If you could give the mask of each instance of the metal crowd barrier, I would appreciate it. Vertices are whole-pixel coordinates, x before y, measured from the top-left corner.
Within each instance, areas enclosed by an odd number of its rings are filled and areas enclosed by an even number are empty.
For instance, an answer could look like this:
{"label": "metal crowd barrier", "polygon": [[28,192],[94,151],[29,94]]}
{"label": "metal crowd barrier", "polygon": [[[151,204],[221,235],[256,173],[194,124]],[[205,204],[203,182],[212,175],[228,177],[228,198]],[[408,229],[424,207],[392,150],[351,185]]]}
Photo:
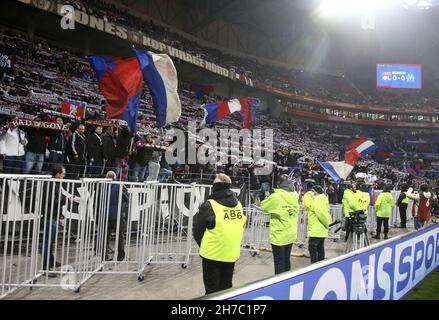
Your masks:
{"label": "metal crowd barrier", "polygon": [[83,284],[95,274],[135,274],[139,280],[144,280],[144,271],[147,265],[158,263],[177,263],[186,268],[191,253],[193,216],[210,192],[210,186],[167,184],[154,182],[138,183],[113,182],[108,179],[57,180],[47,176],[0,175],[0,274],[1,298],[21,287],[57,287],[78,292]]}
{"label": "metal crowd barrier", "polygon": [[[243,250],[249,251],[253,254],[257,254],[262,249],[267,248],[271,248],[270,239],[270,233],[269,228],[270,216],[262,213],[260,208],[254,205],[249,208],[245,208],[245,212],[247,216],[247,221],[244,229]],[[295,243],[299,248],[306,245],[307,233],[307,215],[305,209],[301,206],[298,219],[297,239]],[[330,205],[330,211],[333,221],[340,220],[343,216],[342,205]],[[340,233],[335,233],[333,228],[331,227],[328,239],[336,240],[340,240]]]}

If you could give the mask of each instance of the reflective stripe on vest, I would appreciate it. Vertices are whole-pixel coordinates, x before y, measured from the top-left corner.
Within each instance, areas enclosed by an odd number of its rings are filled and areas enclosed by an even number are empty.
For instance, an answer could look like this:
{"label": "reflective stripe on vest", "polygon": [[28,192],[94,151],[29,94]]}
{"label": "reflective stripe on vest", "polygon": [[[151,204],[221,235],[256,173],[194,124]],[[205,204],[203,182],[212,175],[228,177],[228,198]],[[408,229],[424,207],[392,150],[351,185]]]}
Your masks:
{"label": "reflective stripe on vest", "polygon": [[410,203],[409,202],[409,198],[407,196],[407,192],[403,192],[406,196],[401,202],[401,203],[406,204]]}
{"label": "reflective stripe on vest", "polygon": [[243,238],[243,227],[247,219],[244,213],[241,203],[239,203],[234,207],[223,206],[214,200],[210,199],[209,201],[215,215],[215,227],[212,229],[206,229],[201,242],[200,249],[200,255],[206,259],[224,262],[235,262],[239,259],[242,240]]}

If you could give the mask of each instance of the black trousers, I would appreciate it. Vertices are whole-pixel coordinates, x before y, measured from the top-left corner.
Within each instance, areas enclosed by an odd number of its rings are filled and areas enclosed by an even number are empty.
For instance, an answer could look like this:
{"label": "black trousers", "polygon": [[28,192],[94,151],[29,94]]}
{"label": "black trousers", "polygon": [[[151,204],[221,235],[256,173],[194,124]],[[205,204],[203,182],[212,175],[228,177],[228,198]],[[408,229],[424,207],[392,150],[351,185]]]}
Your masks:
{"label": "black trousers", "polygon": [[[118,239],[117,248],[118,253],[117,256],[117,261],[123,261],[125,257],[125,250],[124,231],[126,227],[124,222],[122,218],[119,226]],[[109,247],[109,242],[111,235],[112,232],[117,232],[117,219],[110,219],[108,222],[107,234],[106,239],[106,251],[108,255]]]}
{"label": "black trousers", "polygon": [[384,234],[387,235],[389,230],[389,218],[387,218],[377,217],[377,236],[379,236],[381,232],[381,227],[383,223],[384,225]]}
{"label": "black trousers", "polygon": [[206,295],[212,293],[231,288],[234,268],[235,263],[225,262],[216,261],[202,258],[203,278],[206,294]]}
{"label": "black trousers", "polygon": [[311,263],[315,263],[321,261],[325,259],[325,253],[324,244],[325,238],[311,237],[310,236],[308,246],[311,259]]}
{"label": "black trousers", "polygon": [[407,204],[400,204],[399,206],[399,210],[401,223],[401,227],[406,227],[407,215],[406,210],[407,212]]}
{"label": "black trousers", "polygon": [[275,274],[279,274],[288,271],[292,270],[291,269],[290,257],[292,248],[292,244],[287,245],[283,246],[277,246],[272,244],[272,248],[274,261]]}
{"label": "black trousers", "polygon": [[85,159],[78,159],[73,158],[70,163],[68,172],[69,174],[69,178],[75,180],[81,179],[84,173],[85,163]]}

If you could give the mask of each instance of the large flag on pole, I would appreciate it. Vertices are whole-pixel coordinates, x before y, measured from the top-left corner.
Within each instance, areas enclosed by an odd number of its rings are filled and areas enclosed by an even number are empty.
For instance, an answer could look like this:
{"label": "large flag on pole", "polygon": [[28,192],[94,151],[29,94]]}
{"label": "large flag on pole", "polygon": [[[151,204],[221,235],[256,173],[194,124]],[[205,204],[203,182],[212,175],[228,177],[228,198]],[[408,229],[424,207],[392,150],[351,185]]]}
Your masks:
{"label": "large flag on pole", "polygon": [[136,55],[139,62],[144,81],[149,87],[153,100],[153,105],[156,117],[157,128],[161,128],[170,123],[176,122],[179,120],[181,113],[181,103],[177,92],[178,86],[177,72],[171,58],[165,54],[157,54],[147,51],[135,50]]}
{"label": "large flag on pole", "polygon": [[260,104],[260,100],[256,98],[245,97],[240,99],[233,99],[226,101],[219,101],[212,103],[203,105],[204,110],[205,114],[203,124],[207,123],[207,124],[216,122],[234,113],[238,113],[240,116],[243,128],[251,129],[254,125],[256,121],[256,114],[255,110]]}
{"label": "large flag on pole", "polygon": [[101,56],[90,56],[88,59],[94,69],[98,79],[101,93],[106,99],[106,109],[107,117],[113,119],[122,119],[127,121],[129,127],[132,132],[136,132],[136,125],[141,93],[143,85],[143,79],[138,60],[134,57],[126,59]]}
{"label": "large flag on pole", "polygon": [[317,161],[320,165],[334,180],[337,184],[347,178],[354,168],[359,158],[367,155],[371,153],[377,149],[377,146],[373,142],[368,139],[364,137],[360,137],[351,143],[348,150],[345,154],[345,160],[336,162],[327,162]]}

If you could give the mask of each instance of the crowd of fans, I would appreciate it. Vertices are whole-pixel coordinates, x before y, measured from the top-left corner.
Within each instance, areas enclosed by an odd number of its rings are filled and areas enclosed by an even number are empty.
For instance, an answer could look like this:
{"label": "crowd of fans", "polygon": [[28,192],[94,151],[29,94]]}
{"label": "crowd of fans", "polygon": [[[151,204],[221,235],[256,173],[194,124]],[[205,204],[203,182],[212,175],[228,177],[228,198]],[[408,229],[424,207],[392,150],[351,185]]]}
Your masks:
{"label": "crowd of fans", "polygon": [[289,69],[273,65],[266,65],[251,57],[245,58],[231,55],[221,51],[201,45],[150,20],[146,15],[141,18],[133,15],[121,8],[101,0],[94,1],[76,0],[65,1],[71,4],[77,9],[98,17],[142,33],[164,43],[221,66],[250,78],[255,82],[261,82],[267,85],[286,90],[293,93],[306,96],[311,96],[339,101],[362,104],[373,104],[397,107],[420,107],[425,106],[438,107],[439,95],[434,91],[430,91],[428,97],[420,97],[421,92],[405,92],[391,93],[373,90],[362,91],[353,83],[354,79],[350,79],[346,76],[336,76],[318,73],[314,73],[298,69]]}
{"label": "crowd of fans", "polygon": [[[30,127],[16,126],[14,114],[0,117],[0,155],[2,159],[2,171],[6,173],[47,173],[55,164],[66,164],[68,177],[75,179],[85,176],[93,177],[102,176],[109,170],[115,170],[120,178],[134,181],[175,179],[181,182],[205,179],[209,181],[215,172],[227,172],[237,185],[251,178],[254,188],[272,186],[280,172],[300,173],[300,183],[312,180],[329,184],[330,180],[315,160],[336,161],[342,156],[347,145],[358,135],[366,135],[377,139],[391,151],[426,151],[431,141],[428,132],[417,131],[401,133],[387,129],[360,129],[356,126],[327,124],[275,118],[263,113],[258,113],[256,128],[274,130],[274,156],[275,170],[271,176],[254,176],[254,165],[216,163],[204,165],[188,165],[184,162],[169,166],[163,154],[169,142],[164,142],[162,134],[156,129],[151,97],[146,87],[141,99],[138,123],[139,131],[135,136],[122,124],[105,122],[105,112],[102,108],[104,98],[100,95],[93,71],[85,59],[69,52],[49,45],[43,41],[31,42],[15,31],[5,30],[0,34],[0,47],[14,50],[15,55],[14,67],[0,80],[0,108],[22,113],[38,120],[67,124],[69,130],[61,131]],[[204,103],[215,101],[216,97],[200,97],[190,89],[190,84],[180,83],[179,93],[182,104],[182,117],[172,126],[184,129],[190,119],[200,123],[203,116],[200,106]],[[390,162],[379,164],[372,160],[361,160],[353,174],[361,172],[373,173],[376,177],[376,183],[389,179],[396,184],[404,175],[401,162]],[[86,122],[59,113],[60,105],[67,98],[87,103]],[[240,121],[234,117],[228,117],[217,123],[216,128],[240,128]],[[405,144],[408,138],[426,143]]]}

